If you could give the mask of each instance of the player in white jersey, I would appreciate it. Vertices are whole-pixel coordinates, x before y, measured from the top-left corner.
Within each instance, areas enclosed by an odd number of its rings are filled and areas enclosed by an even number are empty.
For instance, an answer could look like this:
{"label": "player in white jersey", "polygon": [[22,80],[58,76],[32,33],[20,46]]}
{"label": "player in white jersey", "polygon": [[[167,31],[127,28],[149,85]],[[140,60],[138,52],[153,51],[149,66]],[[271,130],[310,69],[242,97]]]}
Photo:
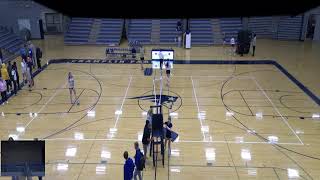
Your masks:
{"label": "player in white jersey", "polygon": [[[74,78],[71,72],[69,72],[68,75],[68,83],[70,95],[70,98],[71,104],[76,103],[76,96],[75,85]],[[72,94],[74,94],[75,100],[74,102],[73,100],[72,95]]]}

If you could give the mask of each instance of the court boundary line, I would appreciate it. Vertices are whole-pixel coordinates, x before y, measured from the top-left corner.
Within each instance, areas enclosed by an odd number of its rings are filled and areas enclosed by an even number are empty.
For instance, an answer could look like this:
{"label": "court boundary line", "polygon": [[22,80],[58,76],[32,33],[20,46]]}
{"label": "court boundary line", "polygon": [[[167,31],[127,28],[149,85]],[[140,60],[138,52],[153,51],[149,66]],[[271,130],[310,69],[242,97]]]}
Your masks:
{"label": "court boundary line", "polygon": [[[215,78],[227,78],[231,76],[222,76],[206,75],[192,75],[193,78],[194,77],[198,77]],[[116,74],[109,74],[111,75],[103,74],[99,74],[94,76],[100,77],[98,76],[103,77],[114,77],[112,76],[118,77],[122,77],[126,75]],[[239,77],[234,77],[237,79],[251,79],[251,76],[237,76]],[[178,75],[173,77],[182,78],[190,78],[192,76],[183,75]],[[147,76],[141,75],[135,75],[127,74],[127,76],[138,77],[145,77]],[[89,75],[73,75],[76,77],[89,77]]]}
{"label": "court boundary line", "polygon": [[304,145],[304,144],[300,138],[296,133],[291,126],[283,116],[280,112],[278,108],[277,108],[269,97],[258,82],[255,77],[252,77],[252,79],[260,90],[268,100],[272,106],[275,111],[276,109],[276,111],[280,116],[283,121],[289,128],[297,138],[302,145]]}
{"label": "court boundary line", "polygon": [[[294,143],[287,142],[283,142],[273,143],[262,141],[249,141],[245,142],[227,141],[212,141],[194,140],[180,140],[174,143],[203,143],[222,144],[228,144],[226,143],[233,144],[275,144],[286,145],[305,146],[303,145],[304,144],[292,142]],[[105,138],[89,139],[91,138],[86,139],[82,139],[66,138],[53,138],[51,139],[46,139],[46,141],[80,141],[78,142],[85,141],[110,141],[129,142],[135,142],[139,140],[137,139],[132,139],[114,138]],[[19,139],[22,140],[34,140],[32,139]]]}
{"label": "court boundary line", "polygon": [[200,122],[200,131],[202,132],[203,138],[204,140],[206,136],[205,135],[204,131],[202,130],[203,126],[203,124],[202,120],[200,116],[200,109],[198,101],[197,94],[195,89],[194,82],[192,76],[190,77],[193,89],[193,92],[194,98],[196,102],[198,112],[197,117],[197,118]]}
{"label": "court boundary line", "polygon": [[130,76],[130,77],[127,88],[126,87],[125,95],[123,97],[122,103],[119,110],[121,111],[121,114],[117,114],[116,122],[115,123],[113,128],[116,128],[118,123],[118,121],[120,117],[120,116],[122,113],[123,106],[125,101],[127,98],[128,91],[131,85],[132,80],[132,76]]}

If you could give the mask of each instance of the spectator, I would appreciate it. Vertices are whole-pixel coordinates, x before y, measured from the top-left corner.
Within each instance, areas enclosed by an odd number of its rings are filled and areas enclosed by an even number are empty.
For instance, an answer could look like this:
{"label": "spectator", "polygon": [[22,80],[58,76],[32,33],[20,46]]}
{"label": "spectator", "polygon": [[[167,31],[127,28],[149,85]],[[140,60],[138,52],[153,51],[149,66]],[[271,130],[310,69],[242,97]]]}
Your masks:
{"label": "spectator", "polygon": [[7,100],[7,96],[6,91],[7,89],[5,80],[2,79],[2,77],[0,77],[0,89],[2,104],[4,104]]}
{"label": "spectator", "polygon": [[11,73],[12,68],[11,61],[8,61],[7,71],[9,74],[10,83],[8,84],[7,82],[7,85],[10,91],[12,91],[13,87],[12,86],[12,81],[13,81]]}
{"label": "spectator", "polygon": [[232,54],[233,56],[235,53],[235,40],[233,36],[230,40],[230,42]]}
{"label": "spectator", "polygon": [[27,55],[26,45],[22,45],[20,49],[20,54],[22,59],[26,59]]}
{"label": "spectator", "polygon": [[35,46],[30,42],[32,41],[29,41],[29,45],[28,48],[29,52],[29,56],[31,57],[33,63],[33,67],[35,67],[36,63],[36,50]]}
{"label": "spectator", "polygon": [[176,29],[178,33],[177,37],[178,47],[181,47],[182,43],[182,24],[180,20],[177,22],[177,26]]}
{"label": "spectator", "polygon": [[147,159],[147,153],[148,147],[150,143],[151,139],[150,140],[151,132],[151,125],[149,121],[147,119],[146,121],[146,125],[145,123],[144,130],[142,140],[143,147],[144,153],[144,158]]}
{"label": "spectator", "polygon": [[18,86],[18,75],[17,75],[18,73],[16,67],[12,67],[10,72],[11,76],[11,80],[13,84],[14,92],[15,96],[17,94]]}
{"label": "spectator", "polygon": [[27,83],[26,80],[27,67],[26,60],[24,59],[22,59],[21,64],[21,70],[23,77],[23,82],[26,83]]}
{"label": "spectator", "polygon": [[252,44],[253,51],[252,56],[256,55],[255,54],[256,42],[256,34],[253,35]]}
{"label": "spectator", "polygon": [[131,50],[132,55],[132,59],[133,57],[135,60],[136,56],[136,50],[134,46]]}
{"label": "spectator", "polygon": [[17,82],[17,90],[20,90],[19,77],[18,69],[17,66],[16,62],[13,62],[12,69],[15,69],[17,78],[16,84]]}
{"label": "spectator", "polygon": [[182,31],[182,24],[180,20],[177,22],[177,28],[175,29],[179,32],[180,31]]}
{"label": "spectator", "polygon": [[30,73],[32,76],[32,70],[33,62],[30,56],[27,57],[26,65],[27,63],[27,68],[29,68]]}
{"label": "spectator", "polygon": [[26,75],[27,82],[29,89],[29,91],[31,91],[33,86],[34,86],[34,84],[31,72],[32,72],[31,67],[28,66],[27,68]]}
{"label": "spectator", "polygon": [[[6,81],[6,86],[11,83],[10,82],[10,81],[8,72],[5,64],[3,62],[1,69],[1,75],[3,80]],[[9,93],[9,88],[6,88],[7,93]]]}
{"label": "spectator", "polygon": [[30,92],[33,86],[34,86],[34,82],[32,72],[32,65],[33,65],[32,61],[30,57],[28,57],[27,60],[27,67],[26,76],[29,88],[29,90]]}
{"label": "spectator", "polygon": [[33,54],[34,54],[31,48],[28,49],[28,55],[27,53],[28,58],[26,59],[30,58],[32,62],[32,65],[35,66],[34,63],[35,65],[33,58]]}
{"label": "spectator", "polygon": [[40,48],[38,46],[36,49],[36,56],[38,69],[41,69],[41,59],[39,58],[42,58],[42,52]]}
{"label": "spectator", "polygon": [[135,159],[135,165],[134,176],[134,180],[137,180],[137,175],[139,178],[139,180],[142,180],[142,175],[141,173],[144,167],[144,158],[143,158],[144,156],[139,147],[139,143],[137,142],[135,142],[134,145],[134,147],[136,151],[136,153],[134,157]]}
{"label": "spectator", "polygon": [[123,155],[124,159],[125,159],[124,170],[124,180],[132,180],[133,176],[133,173],[135,165],[134,165],[133,161],[129,156],[128,158],[128,153],[126,150]]}
{"label": "spectator", "polygon": [[0,59],[2,62],[3,57],[1,47],[0,50]]}

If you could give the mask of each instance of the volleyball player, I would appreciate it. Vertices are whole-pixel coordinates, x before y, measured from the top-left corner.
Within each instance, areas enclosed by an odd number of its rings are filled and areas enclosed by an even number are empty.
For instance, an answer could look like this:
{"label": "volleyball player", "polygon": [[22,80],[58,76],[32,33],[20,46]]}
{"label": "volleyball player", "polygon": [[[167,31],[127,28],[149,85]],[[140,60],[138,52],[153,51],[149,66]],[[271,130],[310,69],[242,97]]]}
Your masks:
{"label": "volleyball player", "polygon": [[160,70],[162,70],[163,62],[164,56],[160,50],[159,54],[160,64]]}
{"label": "volleyball player", "polygon": [[144,61],[144,57],[142,56],[141,55],[140,60],[141,69],[143,72],[144,69],[144,65],[143,67]]}
{"label": "volleyball player", "polygon": [[165,64],[166,70],[167,82],[167,86],[169,86],[170,80],[171,68],[169,60],[167,60],[167,62]]}
{"label": "volleyball player", "polygon": [[76,103],[76,102],[73,102],[72,94],[74,94],[75,100],[76,101],[76,94],[74,82],[74,78],[71,72],[69,72],[68,75],[68,82],[70,97],[71,104]]}

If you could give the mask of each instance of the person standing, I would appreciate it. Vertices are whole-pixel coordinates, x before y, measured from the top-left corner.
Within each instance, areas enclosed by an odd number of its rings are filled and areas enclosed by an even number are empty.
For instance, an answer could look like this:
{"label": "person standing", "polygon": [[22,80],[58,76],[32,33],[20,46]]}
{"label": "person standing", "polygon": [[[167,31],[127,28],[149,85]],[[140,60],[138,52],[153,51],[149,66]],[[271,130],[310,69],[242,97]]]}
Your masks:
{"label": "person standing", "polygon": [[34,82],[33,78],[32,69],[33,64],[32,60],[30,56],[28,56],[27,59],[27,71],[26,76],[29,87],[29,91],[31,91],[32,87],[34,86]]}
{"label": "person standing", "polygon": [[181,30],[182,32],[182,25],[181,20],[178,20],[177,22],[176,31],[180,32]]}
{"label": "person standing", "polygon": [[225,48],[225,46],[227,43],[226,33],[224,31],[223,33],[223,39],[222,37],[223,43],[223,48]]}
{"label": "person standing", "polygon": [[132,57],[133,58],[135,59],[136,57],[136,52],[137,52],[135,48],[136,47],[132,47],[131,51]]}
{"label": "person standing", "polygon": [[231,54],[234,55],[235,53],[235,39],[233,36],[230,40],[231,50],[232,51]]}
{"label": "person standing", "polygon": [[27,67],[26,60],[24,59],[22,59],[21,64],[21,70],[23,77],[23,82],[26,83],[27,81],[26,75],[27,71]]}
{"label": "person standing", "polygon": [[165,136],[165,150],[166,148],[167,143],[168,145],[168,153],[170,157],[171,153],[171,129],[173,125],[172,126],[171,120],[171,116],[169,116],[168,119],[168,121],[164,123],[164,126],[166,130],[165,133],[166,131]]}
{"label": "person standing", "polygon": [[29,43],[29,48],[28,46],[29,51],[29,55],[31,58],[33,63],[33,67],[35,67],[36,63],[36,49],[32,42],[30,40]]}
{"label": "person standing", "polygon": [[41,69],[41,59],[39,58],[42,58],[42,52],[40,48],[38,46],[36,49],[36,56],[38,69]]}
{"label": "person standing", "polygon": [[12,78],[11,72],[12,68],[11,61],[8,61],[7,71],[9,75],[10,83],[11,84],[7,84],[8,87],[11,92],[13,89],[12,85],[13,86],[12,84],[13,82],[12,83],[13,79],[13,76]]}
{"label": "person standing", "polygon": [[252,41],[252,45],[253,51],[252,52],[252,56],[255,56],[256,40],[256,34],[254,34],[253,37]]}
{"label": "person standing", "polygon": [[13,62],[12,69],[14,69],[16,73],[17,81],[16,79],[17,86],[17,90],[20,90],[19,77],[19,75],[18,70],[16,62]]}
{"label": "person standing", "polygon": [[31,76],[32,74],[32,69],[33,63],[30,55],[29,57],[28,55],[27,59],[26,64],[29,69]]}
{"label": "person standing", "polygon": [[150,143],[151,139],[151,124],[147,119],[146,121],[146,125],[145,123],[144,130],[142,140],[144,154],[144,158],[147,159],[147,153],[148,147]]}
{"label": "person standing", "polygon": [[26,77],[28,86],[29,87],[29,91],[31,91],[34,84],[33,85],[33,81],[32,76],[30,72],[31,72],[30,67],[27,67]]}
{"label": "person standing", "polygon": [[3,77],[0,77],[0,90],[2,103],[3,105],[6,101],[7,103],[7,96],[6,92],[7,90],[6,81],[1,78]]}
{"label": "person standing", "polygon": [[144,167],[144,163],[143,162],[144,158],[143,158],[144,156],[139,147],[139,143],[137,142],[135,142],[134,145],[134,147],[136,151],[136,153],[134,157],[135,161],[134,179],[135,180],[137,180],[137,175],[139,178],[139,180],[142,180],[142,171]]}
{"label": "person standing", "polygon": [[[71,104],[76,103],[76,101],[75,103],[76,99],[77,99],[76,96],[75,85],[74,78],[71,72],[69,72],[68,75],[68,82],[70,97]],[[74,94],[75,100],[75,102],[74,100],[73,102],[72,94]]]}
{"label": "person standing", "polygon": [[144,69],[144,65],[143,67],[144,61],[144,57],[142,56],[141,55],[140,60],[141,69],[143,72]]}
{"label": "person standing", "polygon": [[[32,66],[35,67],[35,63],[33,59],[33,54],[34,54],[31,48],[28,48],[28,52],[27,56],[31,59],[32,62]],[[28,58],[27,57],[27,59],[28,59]]]}
{"label": "person standing", "polygon": [[21,46],[20,50],[20,54],[22,59],[26,59],[27,57],[27,52],[26,48],[27,48],[25,44]]}
{"label": "person standing", "polygon": [[162,70],[163,66],[164,56],[162,52],[160,51],[159,50],[159,55],[160,67],[161,73],[162,75]]}
{"label": "person standing", "polygon": [[18,84],[17,80],[18,82],[17,75],[18,77],[17,73],[18,74],[16,70],[16,68],[12,67],[11,70],[10,75],[11,73],[11,78],[13,79],[11,79],[13,86],[13,91],[16,96],[18,88]]}
{"label": "person standing", "polygon": [[132,180],[133,176],[133,173],[135,165],[134,164],[132,159],[128,156],[128,152],[126,150],[123,155],[124,159],[125,159],[124,170],[124,180]]}
{"label": "person standing", "polygon": [[141,70],[144,70],[143,63],[144,65],[144,49],[142,46],[140,49],[140,56],[141,66]]}
{"label": "person standing", "polygon": [[153,110],[150,108],[147,113],[147,119],[149,122],[152,127],[152,122]]}
{"label": "person standing", "polygon": [[166,71],[167,81],[166,85],[169,86],[170,82],[170,78],[171,70],[170,60],[167,60],[166,64],[165,62]]}
{"label": "person standing", "polygon": [[[6,81],[6,87],[9,86],[10,82],[10,80],[8,72],[5,64],[3,62],[1,69],[1,75],[3,80]],[[9,88],[6,88],[7,93],[10,93]]]}

